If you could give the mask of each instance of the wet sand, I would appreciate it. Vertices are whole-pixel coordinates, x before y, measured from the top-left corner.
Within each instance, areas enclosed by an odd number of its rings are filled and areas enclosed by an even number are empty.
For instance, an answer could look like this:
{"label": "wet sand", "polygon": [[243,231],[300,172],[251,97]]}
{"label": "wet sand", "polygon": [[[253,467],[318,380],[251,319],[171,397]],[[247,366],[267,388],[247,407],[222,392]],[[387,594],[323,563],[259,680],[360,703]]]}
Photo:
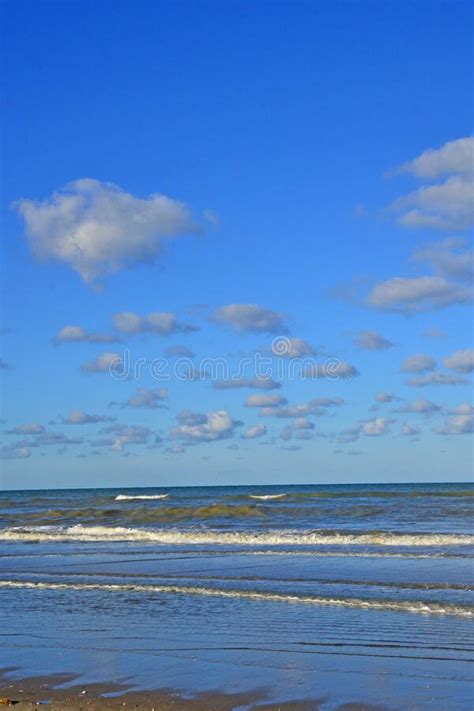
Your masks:
{"label": "wet sand", "polygon": [[[30,709],[43,707],[60,711],[106,711],[110,709],[135,709],[150,711],[230,711],[243,708],[264,711],[318,711],[326,699],[312,700],[296,700],[279,703],[264,701],[267,695],[265,690],[242,694],[226,694],[218,691],[197,695],[191,698],[184,698],[171,690],[141,691],[128,691],[126,685],[114,684],[94,684],[82,685],[77,683],[77,677],[70,674],[31,677],[22,679],[11,679],[5,671],[0,675],[0,708]],[[339,706],[337,711],[390,711],[384,706],[356,702]]]}

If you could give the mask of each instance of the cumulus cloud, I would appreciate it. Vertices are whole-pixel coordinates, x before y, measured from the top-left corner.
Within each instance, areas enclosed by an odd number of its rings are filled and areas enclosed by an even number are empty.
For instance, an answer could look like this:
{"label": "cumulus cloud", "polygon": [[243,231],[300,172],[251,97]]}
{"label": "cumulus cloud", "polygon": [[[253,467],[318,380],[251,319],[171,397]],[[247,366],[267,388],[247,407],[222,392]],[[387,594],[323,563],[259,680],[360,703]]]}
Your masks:
{"label": "cumulus cloud", "polygon": [[456,238],[449,238],[438,242],[430,244],[416,251],[413,255],[412,260],[429,263],[437,273],[446,278],[450,278],[457,279],[469,282],[473,282],[474,272],[474,261],[472,249],[469,247],[464,239]]}
{"label": "cumulus cloud", "polygon": [[242,377],[233,379],[214,382],[213,385],[214,389],[222,390],[246,388],[269,390],[277,389],[281,387],[281,383],[277,382],[270,378],[256,377],[258,378],[246,378]]}
{"label": "cumulus cloud", "polygon": [[285,322],[285,318],[283,314],[262,307],[256,304],[230,304],[221,307],[214,311],[212,319],[220,325],[228,326],[238,333],[255,332],[260,333],[264,332],[271,333],[285,333],[287,329]]}
{"label": "cumulus cloud", "polygon": [[392,208],[400,213],[399,222],[405,226],[455,230],[468,228],[474,222],[474,185],[473,181],[474,147],[473,137],[450,141],[438,149],[430,149],[400,168],[398,172],[408,172],[420,178],[436,179],[444,176],[444,180],[433,184],[424,185],[395,201]]}
{"label": "cumulus cloud", "polygon": [[168,392],[166,388],[159,388],[149,389],[140,387],[133,396],[128,399],[124,404],[124,406],[149,409],[156,409],[163,406],[162,404],[164,400],[166,400],[168,396]]}
{"label": "cumulus cloud", "polygon": [[122,312],[114,315],[113,319],[115,327],[121,332],[130,336],[145,333],[149,333],[157,335],[169,335],[175,333],[185,333],[198,330],[197,327],[187,324],[178,322],[174,313],[166,312],[153,312],[145,316],[141,316],[133,312]]}
{"label": "cumulus cloud", "polygon": [[271,349],[273,354],[280,357],[289,358],[300,358],[315,355],[316,351],[306,340],[299,338],[292,338],[284,337],[282,338],[276,338],[272,343]]}
{"label": "cumulus cloud", "polygon": [[472,178],[457,176],[451,176],[441,183],[422,187],[398,199],[393,206],[395,210],[401,212],[399,222],[406,227],[439,229],[444,230],[463,230],[468,228],[474,223],[474,194]]}
{"label": "cumulus cloud", "polygon": [[310,415],[314,415],[325,414],[329,408],[343,405],[345,401],[341,398],[316,398],[307,402],[299,404],[286,406],[265,406],[260,410],[259,415],[263,417],[294,418],[301,418]]}
{"label": "cumulus cloud", "polygon": [[242,438],[247,439],[254,439],[263,436],[267,434],[267,430],[266,426],[260,423],[254,426],[249,427],[242,436]]}
{"label": "cumulus cloud", "polygon": [[447,142],[441,148],[425,150],[420,156],[402,165],[397,172],[405,173],[409,173],[419,178],[429,178],[433,179],[443,175],[456,173],[469,175],[473,173],[474,167],[474,137],[466,137]]}
{"label": "cumulus cloud", "polygon": [[92,374],[97,373],[105,373],[120,367],[122,362],[120,354],[116,352],[104,352],[93,360],[85,363],[81,366],[81,370],[86,373]]}
{"label": "cumulus cloud", "polygon": [[45,427],[43,425],[33,422],[35,423],[27,423],[19,425],[9,430],[7,430],[7,434],[16,435],[35,435],[40,434],[45,431]]}
{"label": "cumulus cloud", "polygon": [[389,431],[390,424],[395,421],[392,419],[380,417],[373,418],[375,419],[368,420],[361,424],[361,433],[367,436],[381,436],[387,434]]}
{"label": "cumulus cloud", "polygon": [[101,432],[110,436],[96,440],[93,444],[100,447],[110,447],[112,451],[122,452],[126,446],[135,445],[149,444],[154,432],[150,428],[142,426],[121,424],[115,424],[101,430]]}
{"label": "cumulus cloud", "polygon": [[472,297],[471,292],[464,288],[449,282],[439,276],[422,276],[413,278],[395,277],[376,284],[369,294],[366,301],[367,305],[376,309],[408,313],[441,309],[454,304],[462,304],[470,301]]}
{"label": "cumulus cloud", "polygon": [[423,387],[433,385],[456,385],[465,384],[469,382],[466,378],[449,374],[437,372],[433,372],[425,376],[412,378],[408,381],[408,385],[416,387]]}
{"label": "cumulus cloud", "polygon": [[47,446],[60,445],[62,446],[80,444],[83,442],[83,438],[69,437],[64,434],[45,430],[33,438],[32,443],[28,446]]}
{"label": "cumulus cloud", "polygon": [[395,345],[376,331],[359,331],[356,335],[354,342],[358,347],[365,350],[374,351],[384,350],[392,347]]}
{"label": "cumulus cloud", "polygon": [[390,418],[377,417],[375,418],[363,421],[341,431],[337,437],[337,441],[343,444],[357,441],[361,435],[372,437],[384,436],[390,432],[390,425],[396,421]]}
{"label": "cumulus cloud", "polygon": [[420,434],[421,430],[418,426],[411,425],[404,421],[401,428],[401,435],[404,436],[416,436]]}
{"label": "cumulus cloud", "polygon": [[446,367],[457,372],[464,373],[471,373],[474,369],[474,349],[470,348],[454,352],[451,356],[445,358],[443,362]]}
{"label": "cumulus cloud", "polygon": [[91,283],[103,276],[144,263],[154,263],[162,251],[166,241],[183,235],[200,232],[200,227],[193,219],[188,208],[182,203],[162,195],[153,194],[146,198],[135,197],[113,184],[87,178],[73,181],[44,201],[21,199],[16,204],[16,208],[24,220],[28,243],[34,255],[40,259],[57,261],[68,266],[78,273],[86,282]]}
{"label": "cumulus cloud", "polygon": [[395,412],[402,413],[409,413],[418,414],[429,415],[433,414],[441,409],[440,406],[428,400],[420,399],[403,405],[395,410]]}
{"label": "cumulus cloud", "polygon": [[287,404],[287,400],[284,396],[277,395],[255,394],[247,396],[245,402],[245,406],[250,407],[275,407]]}
{"label": "cumulus cloud", "polygon": [[81,410],[71,410],[66,418],[62,418],[61,423],[69,425],[89,424],[93,424],[107,422],[111,422],[115,420],[115,418],[104,415],[99,415],[89,414]]}
{"label": "cumulus cloud", "polygon": [[229,438],[233,436],[235,428],[241,425],[241,423],[232,419],[228,412],[224,410],[220,410],[206,414],[206,421],[199,424],[182,424],[171,429],[171,436],[176,439],[182,439],[190,443],[209,442]]}
{"label": "cumulus cloud", "polygon": [[29,447],[25,446],[19,446],[16,444],[12,444],[0,447],[0,459],[4,460],[9,459],[25,459],[30,457],[31,453]]}
{"label": "cumulus cloud", "polygon": [[188,410],[183,410],[178,414],[176,418],[179,424],[182,425],[193,426],[205,424],[207,421],[207,415],[202,413],[197,413],[187,409]]}
{"label": "cumulus cloud", "polygon": [[59,345],[63,343],[74,342],[96,343],[103,344],[116,342],[119,340],[118,337],[112,334],[90,332],[80,326],[74,325],[66,325],[54,336],[53,340],[54,344]]}
{"label": "cumulus cloud", "polygon": [[398,398],[392,393],[382,391],[382,392],[377,393],[375,396],[375,400],[379,403],[386,403],[391,402]]}
{"label": "cumulus cloud", "polygon": [[447,435],[469,434],[474,432],[474,408],[468,403],[461,403],[459,406],[449,412],[449,416],[445,418],[444,422],[433,430],[438,434]]}
{"label": "cumulus cloud", "polygon": [[359,375],[359,371],[352,364],[336,359],[328,359],[323,363],[317,363],[309,364],[303,371],[302,377],[308,379],[325,379],[335,381],[342,379],[350,379]]}
{"label": "cumulus cloud", "polygon": [[414,373],[424,372],[432,370],[436,367],[436,361],[430,356],[426,354],[416,354],[409,357],[402,363],[401,368],[401,372],[416,372]]}

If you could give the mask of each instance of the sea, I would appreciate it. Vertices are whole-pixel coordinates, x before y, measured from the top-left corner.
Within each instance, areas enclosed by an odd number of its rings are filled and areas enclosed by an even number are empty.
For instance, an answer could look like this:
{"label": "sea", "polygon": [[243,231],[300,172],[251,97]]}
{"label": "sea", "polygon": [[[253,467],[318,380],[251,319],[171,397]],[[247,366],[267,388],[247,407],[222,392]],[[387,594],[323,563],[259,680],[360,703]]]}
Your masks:
{"label": "sea", "polygon": [[0,665],[11,677],[68,672],[79,674],[82,682],[119,681],[135,689],[172,689],[185,696],[214,691],[234,693],[258,691],[269,701],[294,702],[312,699],[322,711],[367,704],[389,709],[474,709],[473,663],[474,581],[473,483],[444,484],[253,486],[41,490],[0,492],[0,604],[3,622],[0,628]]}

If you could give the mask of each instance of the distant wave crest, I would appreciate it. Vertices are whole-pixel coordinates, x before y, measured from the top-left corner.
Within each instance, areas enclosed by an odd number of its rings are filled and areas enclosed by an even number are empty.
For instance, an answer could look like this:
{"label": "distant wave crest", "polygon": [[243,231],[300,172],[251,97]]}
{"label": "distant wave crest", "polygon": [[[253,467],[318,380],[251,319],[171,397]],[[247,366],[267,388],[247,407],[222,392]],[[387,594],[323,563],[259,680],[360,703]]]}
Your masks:
{"label": "distant wave crest", "polygon": [[121,494],[115,497],[115,501],[142,500],[157,500],[169,498],[169,494],[149,495],[123,495]]}

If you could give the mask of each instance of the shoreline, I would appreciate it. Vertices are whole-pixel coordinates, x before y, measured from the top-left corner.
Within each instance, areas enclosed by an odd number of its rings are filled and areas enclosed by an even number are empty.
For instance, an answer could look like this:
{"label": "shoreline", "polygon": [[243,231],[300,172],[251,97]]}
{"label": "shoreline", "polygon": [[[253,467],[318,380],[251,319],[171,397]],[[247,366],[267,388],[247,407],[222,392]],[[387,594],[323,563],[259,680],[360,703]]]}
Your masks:
{"label": "shoreline", "polygon": [[[232,694],[217,690],[185,697],[179,692],[169,689],[143,690],[132,690],[129,685],[117,682],[80,684],[78,674],[62,674],[16,678],[9,678],[8,673],[16,670],[6,669],[0,674],[0,708],[35,709],[43,706],[60,711],[106,711],[110,709],[136,709],[145,711],[231,711],[237,708],[259,709],[269,711],[318,711],[320,702],[313,700],[293,700],[281,702],[270,701],[265,690],[259,690]],[[379,711],[373,706],[357,705],[357,711]]]}
{"label": "shoreline", "polygon": [[[279,702],[269,698],[268,690],[262,688],[250,692],[232,693],[216,690],[202,693],[187,697],[172,689],[140,690],[132,690],[128,685],[117,682],[79,684],[79,675],[71,674],[61,674],[15,678],[9,678],[8,674],[18,670],[10,668],[0,671],[0,708],[37,709],[43,706],[58,711],[107,711],[111,709],[132,709],[140,711],[232,711],[236,709],[245,709],[259,711],[320,711],[328,698],[312,699],[292,699]],[[348,704],[338,705],[335,711],[394,711],[384,705],[355,701]]]}

